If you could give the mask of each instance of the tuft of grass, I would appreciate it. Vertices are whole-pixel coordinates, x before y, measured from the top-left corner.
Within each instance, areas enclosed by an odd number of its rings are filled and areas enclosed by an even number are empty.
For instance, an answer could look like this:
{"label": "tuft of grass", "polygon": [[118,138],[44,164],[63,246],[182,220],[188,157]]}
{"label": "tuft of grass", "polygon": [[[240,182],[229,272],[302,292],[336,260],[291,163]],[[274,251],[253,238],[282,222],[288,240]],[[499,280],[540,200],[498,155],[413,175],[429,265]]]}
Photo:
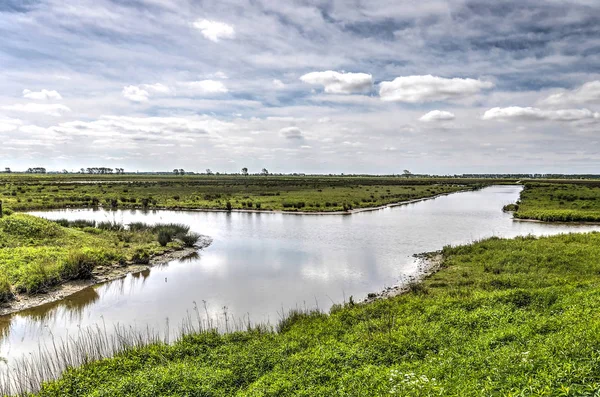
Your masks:
{"label": "tuft of grass", "polygon": [[185,247],[194,247],[197,245],[199,241],[202,237],[199,233],[189,232],[185,234],[179,234],[175,236],[175,237],[183,243]]}

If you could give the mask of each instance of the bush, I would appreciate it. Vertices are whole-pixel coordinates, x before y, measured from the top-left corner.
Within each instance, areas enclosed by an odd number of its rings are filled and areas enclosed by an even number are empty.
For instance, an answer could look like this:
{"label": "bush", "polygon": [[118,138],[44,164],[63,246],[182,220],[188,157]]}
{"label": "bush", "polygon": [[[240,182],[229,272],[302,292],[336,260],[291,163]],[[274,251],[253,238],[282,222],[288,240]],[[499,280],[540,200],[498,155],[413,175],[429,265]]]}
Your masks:
{"label": "bush", "polygon": [[197,234],[199,233],[189,232],[191,233],[177,235],[176,238],[182,242],[186,247],[195,247],[202,236],[203,235]]}
{"label": "bush", "polygon": [[158,233],[157,240],[161,246],[165,246],[170,242],[172,241],[172,237],[170,233],[168,231],[164,230],[160,230]]}
{"label": "bush", "polygon": [[65,261],[61,270],[61,278],[66,280],[75,279],[88,279],[92,277],[92,272],[95,266],[94,259],[87,254],[81,251],[71,251]]}

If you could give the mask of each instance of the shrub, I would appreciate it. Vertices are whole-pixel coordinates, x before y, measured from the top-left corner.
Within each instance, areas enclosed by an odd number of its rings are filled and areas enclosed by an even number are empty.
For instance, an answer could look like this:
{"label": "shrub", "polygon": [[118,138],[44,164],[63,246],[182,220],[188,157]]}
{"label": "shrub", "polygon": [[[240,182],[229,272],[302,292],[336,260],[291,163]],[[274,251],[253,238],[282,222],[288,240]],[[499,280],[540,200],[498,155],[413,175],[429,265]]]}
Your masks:
{"label": "shrub", "polygon": [[92,277],[92,272],[95,266],[94,260],[87,254],[81,251],[70,251],[61,269],[61,278],[66,280],[73,279],[87,279]]}
{"label": "shrub", "polygon": [[230,201],[227,201],[226,206],[227,211],[231,211],[232,209],[232,205]]}
{"label": "shrub", "polygon": [[170,233],[168,231],[164,230],[160,230],[158,233],[157,240],[161,246],[165,246],[170,242],[172,241],[172,237]]}
{"label": "shrub", "polygon": [[175,237],[179,240],[187,247],[195,247],[198,242],[202,236],[200,234],[192,232],[190,232],[186,234],[179,234]]}

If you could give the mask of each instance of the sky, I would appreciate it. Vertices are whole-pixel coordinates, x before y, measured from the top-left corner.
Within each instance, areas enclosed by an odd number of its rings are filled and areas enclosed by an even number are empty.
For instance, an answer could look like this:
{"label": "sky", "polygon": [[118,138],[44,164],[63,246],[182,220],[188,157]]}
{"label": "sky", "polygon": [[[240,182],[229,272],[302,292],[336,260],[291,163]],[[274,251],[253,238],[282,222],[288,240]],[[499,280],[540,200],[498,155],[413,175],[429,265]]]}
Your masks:
{"label": "sky", "polygon": [[596,0],[305,0],[293,1],[251,0],[1,0],[0,9],[0,166],[20,170],[38,166],[53,170],[99,167],[123,168],[127,171],[159,171],[181,168],[191,171],[238,172],[243,166],[256,173],[265,167],[271,172],[392,174],[407,169],[415,173],[600,173],[600,2]]}

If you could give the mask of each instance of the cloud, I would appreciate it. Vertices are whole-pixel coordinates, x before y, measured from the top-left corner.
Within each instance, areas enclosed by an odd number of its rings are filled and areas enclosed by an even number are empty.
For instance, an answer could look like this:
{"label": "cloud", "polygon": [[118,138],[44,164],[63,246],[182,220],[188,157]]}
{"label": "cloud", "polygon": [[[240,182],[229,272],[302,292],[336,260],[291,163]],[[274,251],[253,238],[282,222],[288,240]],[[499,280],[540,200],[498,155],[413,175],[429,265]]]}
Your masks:
{"label": "cloud", "polygon": [[48,115],[53,116],[61,116],[65,112],[69,112],[72,110],[70,108],[64,105],[60,104],[48,104],[30,103],[25,104],[16,104],[7,106],[3,106],[2,109],[26,113],[36,113]]}
{"label": "cloud", "polygon": [[218,42],[222,39],[233,39],[235,36],[235,31],[234,27],[225,23],[217,21],[213,21],[205,19],[199,19],[192,24],[196,29],[200,30],[203,36],[208,39],[214,42]]}
{"label": "cloud", "polygon": [[420,117],[419,120],[425,122],[447,121],[456,119],[455,118],[455,114],[452,113],[447,111],[433,110]]}
{"label": "cloud", "polygon": [[171,89],[167,86],[163,84],[159,83],[154,83],[156,84],[142,84],[141,87],[145,90],[157,93],[166,94],[170,93]]}
{"label": "cloud", "polygon": [[21,120],[9,118],[0,118],[0,132],[5,132],[12,131],[16,129],[24,123]]}
{"label": "cloud", "polygon": [[282,128],[279,133],[283,137],[287,139],[303,139],[303,132],[300,128],[296,127],[285,127],[287,128]]}
{"label": "cloud", "polygon": [[596,80],[597,81],[591,81],[584,84],[580,87],[573,90],[560,92],[549,96],[541,102],[543,104],[553,106],[564,106],[575,105],[600,103],[600,81]]}
{"label": "cloud", "polygon": [[141,87],[130,85],[132,86],[125,86],[122,91],[123,96],[131,101],[136,102],[144,102],[148,101],[149,96],[149,92],[145,90],[140,88]]}
{"label": "cloud", "polygon": [[184,82],[180,82],[179,85],[191,91],[195,94],[219,94],[228,92],[227,88],[222,82],[214,80],[202,80],[200,81]]}
{"label": "cloud", "polygon": [[487,110],[482,117],[483,120],[506,120],[529,121],[574,121],[594,119],[600,119],[600,113],[595,113],[587,109],[572,109],[550,110],[543,110],[538,108],[513,106],[504,108],[497,107]]}
{"label": "cloud", "polygon": [[494,83],[468,78],[445,78],[429,75],[415,75],[411,76],[396,77],[393,81],[385,81],[381,83],[379,93],[382,100],[387,101],[391,101],[413,103],[418,103],[450,100],[463,98],[477,94],[483,90],[494,88]]}
{"label": "cloud", "polygon": [[281,89],[285,88],[285,84],[280,80],[278,79],[274,79],[272,82],[275,88],[277,89]]}
{"label": "cloud", "polygon": [[63,98],[57,91],[53,90],[49,90],[43,89],[39,92],[35,92],[24,88],[23,93],[23,97],[25,98],[37,100],[59,100]]}
{"label": "cloud", "polygon": [[300,80],[311,85],[323,85],[325,93],[340,94],[363,93],[371,91],[373,80],[372,75],[364,73],[351,73],[339,72],[328,70],[329,71],[315,72],[311,72],[300,77]]}

